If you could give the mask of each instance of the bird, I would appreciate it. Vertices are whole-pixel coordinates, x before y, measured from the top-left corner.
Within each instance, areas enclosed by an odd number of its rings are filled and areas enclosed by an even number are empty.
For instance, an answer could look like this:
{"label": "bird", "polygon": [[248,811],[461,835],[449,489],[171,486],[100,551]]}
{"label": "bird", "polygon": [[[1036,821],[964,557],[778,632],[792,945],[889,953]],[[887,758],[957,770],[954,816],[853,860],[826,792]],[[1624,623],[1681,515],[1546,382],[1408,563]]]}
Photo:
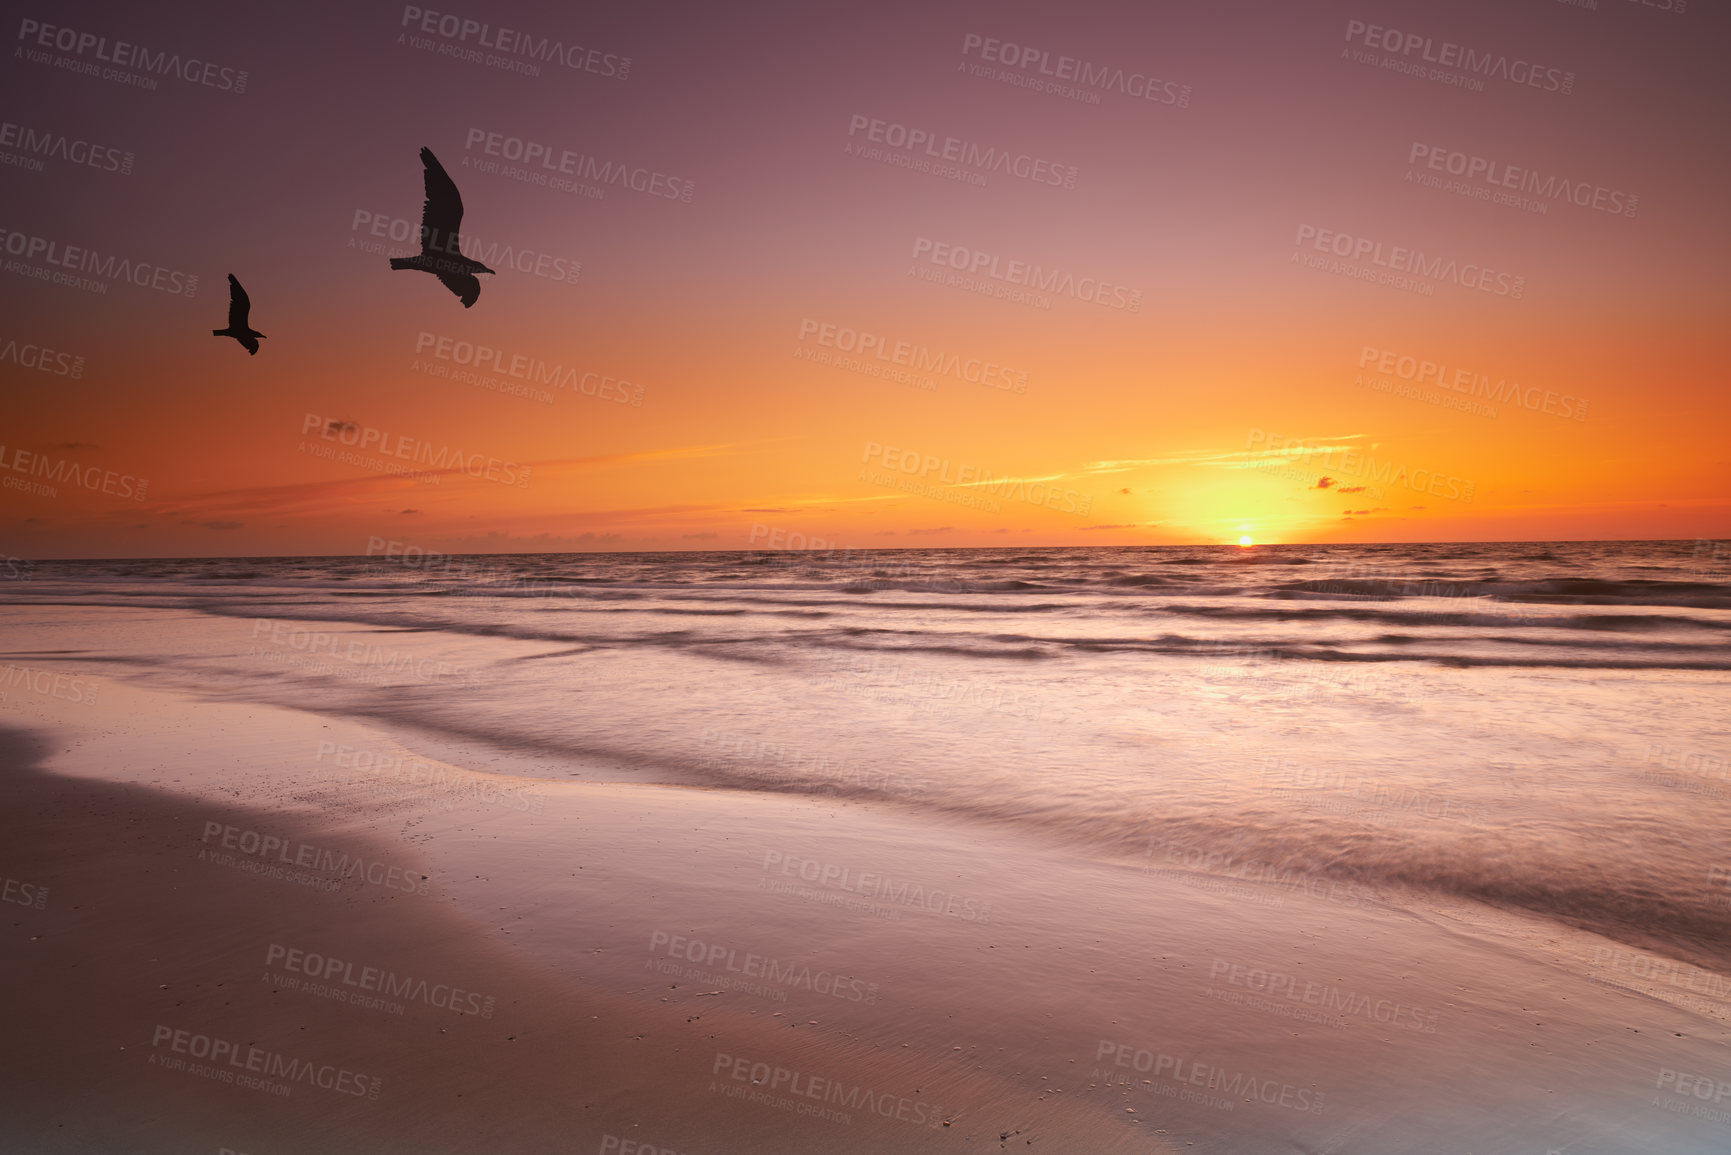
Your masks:
{"label": "bird", "polygon": [[250,302],[248,295],[235,276],[230,272],[228,279],[230,290],[230,299],[227,329],[213,330],[213,337],[232,337],[252,355],[256,355],[259,350],[258,340],[266,336],[251,329],[249,324]]}
{"label": "bird", "polygon": [[468,308],[473,306],[481,291],[476,273],[494,274],[494,270],[461,254],[459,230],[464,210],[458,189],[431,150],[423,146],[419,153],[424,169],[425,200],[421,226],[421,253],[414,257],[389,259],[392,270],[412,269],[433,274]]}

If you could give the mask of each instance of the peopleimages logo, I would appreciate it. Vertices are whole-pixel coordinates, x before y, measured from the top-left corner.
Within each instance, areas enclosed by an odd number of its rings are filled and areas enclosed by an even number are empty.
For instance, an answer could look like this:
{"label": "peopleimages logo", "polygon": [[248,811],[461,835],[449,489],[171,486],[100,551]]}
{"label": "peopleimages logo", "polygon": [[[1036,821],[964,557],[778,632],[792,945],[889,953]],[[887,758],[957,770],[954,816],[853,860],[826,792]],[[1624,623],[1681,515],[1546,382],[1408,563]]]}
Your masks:
{"label": "peopleimages logo", "polygon": [[[900,905],[917,907],[969,921],[989,922],[992,903],[982,903],[973,898],[935,888],[928,890],[919,883],[869,871],[859,871],[836,864],[770,849],[765,851],[762,869],[767,873],[774,869],[781,874],[826,888],[889,901]],[[785,889],[785,886],[765,884],[764,889]]]}
{"label": "peopleimages logo", "polygon": [[[1554,174],[1544,177],[1533,169],[1434,145],[1414,141],[1409,151],[1409,164],[1459,178],[1475,187],[1457,189],[1443,185],[1447,190],[1524,208],[1548,209],[1547,202],[1560,200],[1580,207],[1631,218],[1636,216],[1639,196],[1580,180],[1571,180]],[[1530,194],[1530,198],[1512,195],[1502,190]],[[1409,169],[1408,181],[1414,178]]]}
{"label": "peopleimages logo", "polygon": [[[50,49],[159,76],[173,76],[187,83],[240,94],[245,93],[249,72],[165,51],[153,51],[145,46],[117,40],[111,44],[104,36],[25,18],[21,20],[17,39],[38,49]],[[121,79],[127,74],[106,75],[114,70],[97,69],[94,65],[79,67],[76,61],[40,59],[47,53],[32,51],[27,54],[33,62],[72,65],[70,70],[84,73],[101,72],[106,79]],[[143,87],[154,88],[156,84],[147,77],[137,77],[146,82]]]}
{"label": "peopleimages logo", "polygon": [[[58,671],[8,664],[0,668],[0,686],[8,689],[22,687],[36,694],[78,704],[95,704],[97,691],[83,678]],[[0,700],[4,700],[4,693],[0,690]]]}
{"label": "peopleimages logo", "polygon": [[[1322,982],[1312,981],[1289,974],[1216,958],[1211,961],[1209,976],[1210,983],[1223,981],[1227,986],[1253,993],[1262,999],[1275,1000],[1267,1005],[1278,1010],[1305,1006],[1341,1018],[1353,1016],[1421,1033],[1435,1033],[1440,1012],[1410,1005],[1389,998],[1375,998]],[[1226,997],[1219,1001],[1238,1002],[1238,998]],[[1230,995],[1236,992],[1215,992]]]}
{"label": "peopleimages logo", "polygon": [[478,453],[469,453],[447,446],[434,446],[431,442],[406,435],[394,435],[384,430],[307,413],[303,419],[302,434],[317,432],[319,439],[375,452],[437,470],[446,470],[524,488],[529,484],[532,467]]}
{"label": "peopleimages logo", "polygon": [[[786,1110],[849,1125],[853,1116],[815,1106],[819,1103],[831,1104],[851,1112],[862,1111],[933,1129],[960,1116],[956,1111],[946,1120],[944,1108],[927,1101],[784,1068],[741,1056],[718,1052],[713,1060],[711,1090]],[[755,1093],[727,1086],[725,1078],[765,1089]]]}
{"label": "peopleimages logo", "polygon": [[[1404,61],[1418,53],[1418,61],[1482,78],[1495,79],[1565,95],[1572,93],[1576,74],[1518,59],[1512,60],[1505,54],[1479,50],[1448,41],[1438,42],[1430,37],[1356,20],[1348,20],[1344,39],[1349,43],[1358,42],[1368,49],[1378,49]],[[1422,72],[1421,64],[1414,63],[1412,68]]]}
{"label": "peopleimages logo", "polygon": [[1435,497],[1471,503],[1476,482],[1426,468],[1412,469],[1385,459],[1380,462],[1369,453],[1340,446],[1313,442],[1253,428],[1248,435],[1246,447],[1264,457],[1293,460],[1308,470],[1324,469],[1330,472],[1389,486],[1400,486]]}
{"label": "peopleimages logo", "polygon": [[1582,421],[1586,419],[1589,407],[1588,399],[1527,386],[1502,378],[1494,380],[1488,375],[1461,368],[1451,371],[1447,363],[1366,345],[1362,347],[1359,363],[1361,369],[1374,365],[1377,372],[1420,384],[1431,384],[1438,388],[1567,419]]}
{"label": "peopleimages logo", "polygon": [[432,763],[418,757],[382,752],[321,740],[314,760],[323,763],[327,756],[344,774],[331,774],[328,779],[352,786],[434,792],[450,801],[467,800],[533,813],[541,813],[546,797],[528,791],[520,785],[501,784],[489,775],[461,774],[444,765]]}
{"label": "peopleimages logo", "polygon": [[441,53],[471,59],[480,54],[464,57],[464,48],[473,36],[475,47],[543,63],[555,62],[573,71],[584,71],[608,78],[627,79],[632,61],[630,57],[609,53],[502,26],[497,27],[476,20],[406,5],[399,26],[444,39],[453,51]]}
{"label": "peopleimages logo", "polygon": [[975,54],[983,61],[995,63],[1101,91],[1115,91],[1130,97],[1183,108],[1189,105],[1191,86],[1163,80],[1139,71],[1129,71],[1064,55],[1054,58],[1048,50],[968,33],[964,36],[963,57]]}
{"label": "peopleimages logo", "polygon": [[[218,839],[217,845],[257,859],[320,872],[336,876],[336,881],[357,877],[370,884],[415,894],[428,894],[428,881],[425,875],[418,875],[414,870],[355,855],[252,830],[247,830],[213,821],[205,821],[201,843],[208,845],[214,836]],[[201,860],[211,860],[211,853],[201,848],[199,853]]]}
{"label": "peopleimages logo", "polygon": [[848,135],[850,139],[863,136],[866,142],[983,172],[1015,177],[1037,183],[1072,189],[1076,187],[1078,169],[1074,166],[938,133],[932,129],[910,126],[854,113],[850,120]]}
{"label": "peopleimages logo", "polygon": [[[1306,246],[1349,262],[1346,271],[1362,279],[1384,281],[1392,274],[1410,274],[1415,277],[1451,282],[1462,287],[1520,300],[1524,292],[1525,278],[1470,262],[1463,264],[1453,259],[1429,255],[1420,250],[1397,245],[1386,247],[1381,241],[1302,223],[1298,228],[1293,244],[1297,250]],[[1292,260],[1299,263],[1299,253],[1295,250]],[[1377,274],[1376,268],[1387,269],[1389,273]],[[1368,258],[1369,266],[1357,264]]]}
{"label": "peopleimages logo", "polygon": [[700,739],[703,766],[710,769],[747,770],[753,777],[792,782],[824,792],[832,791],[838,787],[855,787],[875,792],[914,796],[928,791],[932,783],[923,779],[911,779],[819,751],[733,732],[705,730]]}
{"label": "peopleimages logo", "polygon": [[267,948],[265,966],[279,966],[286,972],[327,983],[334,981],[360,992],[417,1002],[457,1014],[491,1018],[496,1005],[496,998],[447,984],[398,975],[389,969],[363,965],[358,968],[354,962],[312,951],[272,943]]}
{"label": "peopleimages logo", "polygon": [[1659,743],[1647,743],[1646,759],[1648,763],[1660,763],[1664,768],[1703,777],[1715,776],[1723,780],[1731,781],[1731,772],[1727,757],[1705,754],[1697,750],[1682,750]]}
{"label": "peopleimages logo", "polygon": [[1110,1058],[1113,1066],[1130,1069],[1157,1077],[1163,1075],[1179,1083],[1216,1091],[1229,1100],[1249,1100],[1301,1112],[1322,1114],[1325,1096],[1323,1092],[1241,1072],[1230,1072],[1223,1068],[1148,1049],[1136,1049],[1133,1044],[1103,1039],[1097,1045],[1096,1062]]}
{"label": "peopleimages logo", "polygon": [[855,353],[862,358],[869,356],[895,366],[1020,394],[1026,392],[1028,373],[985,359],[964,357],[957,353],[934,350],[920,343],[907,341],[810,318],[801,318],[799,341],[815,339],[817,345],[844,353]]}
{"label": "peopleimages logo", "polygon": [[[57,159],[79,166],[87,166],[98,170],[130,175],[135,158],[133,152],[70,137],[48,130],[39,130],[7,121],[0,123],[0,147],[20,150],[21,156],[17,159],[30,162],[24,166],[40,172],[43,166],[37,158]],[[0,153],[0,163],[18,163],[7,158],[12,154]]]}
{"label": "peopleimages logo", "polygon": [[1662,1067],[1658,1072],[1655,1086],[1660,1088],[1671,1087],[1679,1094],[1720,1103],[1731,1097],[1731,1082],[1709,1075],[1695,1074]]}
{"label": "peopleimages logo", "polygon": [[726,972],[848,1001],[870,1005],[876,1003],[879,985],[827,970],[815,970],[803,963],[784,963],[772,957],[741,951],[735,947],[655,930],[651,934],[650,952]]}
{"label": "peopleimages logo", "polygon": [[85,360],[84,356],[56,350],[32,343],[20,344],[16,339],[4,338],[0,340],[0,363],[11,362],[23,368],[75,379],[82,377]]}
{"label": "peopleimages logo", "polygon": [[986,279],[1118,310],[1138,313],[1143,296],[1143,291],[1095,277],[1078,277],[1069,271],[1044,268],[1036,263],[922,237],[916,237],[911,255],[916,265],[923,262],[957,271],[966,275]]}
{"label": "peopleimages logo", "polygon": [[416,337],[415,353],[479,371],[490,370],[518,382],[563,389],[615,403],[641,407],[645,386],[576,366],[568,366],[531,355],[422,331]]}
{"label": "peopleimages logo", "polygon": [[48,887],[30,883],[8,877],[4,877],[0,887],[0,901],[15,904],[37,910],[44,910],[50,892]]}
{"label": "peopleimages logo", "polygon": [[0,471],[20,474],[44,481],[20,481],[9,476],[3,479],[4,488],[23,490],[51,497],[58,496],[58,491],[44,482],[74,485],[92,491],[143,502],[148,490],[148,480],[94,466],[83,466],[64,458],[52,458],[40,453],[14,447],[9,454],[7,445],[0,443]]}
{"label": "peopleimages logo", "polygon": [[[883,469],[915,478],[922,492],[932,484],[926,480],[935,472],[936,481],[946,486],[979,489],[986,495],[1086,516],[1090,513],[1092,496],[1049,484],[1050,478],[994,477],[990,470],[971,464],[962,464],[952,471],[951,459],[871,441],[866,443],[862,455],[862,463],[870,464],[874,458],[880,458]],[[964,501],[968,494],[953,495],[959,504],[978,504],[978,499]],[[859,479],[866,480],[871,476],[863,469]],[[999,511],[995,504],[990,504],[991,513]],[[939,491],[927,495],[939,496]]]}
{"label": "peopleimages logo", "polygon": [[[366,235],[402,243],[413,242],[423,251],[429,250],[457,257],[466,256],[492,268],[504,267],[560,283],[576,283],[581,273],[581,261],[532,249],[494,241],[484,241],[469,233],[445,233],[407,219],[358,209],[352,218],[351,233],[362,232]],[[352,235],[349,246],[358,247]]]}
{"label": "peopleimages logo", "polygon": [[[247,1044],[243,1044],[158,1024],[153,1031],[152,1048],[161,1048],[165,1042],[170,1052],[208,1061],[211,1068],[193,1072],[223,1082],[235,1083],[245,1078],[242,1072],[291,1084],[298,1082],[339,1093],[376,1100],[382,1087],[382,1079],[349,1071],[331,1064],[317,1064]],[[181,1070],[185,1067],[184,1060],[167,1060],[154,1053],[150,1056],[150,1064]]]}
{"label": "peopleimages logo", "polygon": [[[193,298],[197,292],[199,280],[197,275],[111,254],[105,258],[95,250],[12,230],[0,229],[0,248],[6,255],[21,258],[21,262],[8,262],[7,270],[32,275],[22,262],[42,261],[47,265],[92,275],[108,281],[123,281],[154,290]],[[107,293],[106,285],[59,273],[50,275],[44,268],[39,279],[50,279],[84,288],[96,287],[96,291]]]}
{"label": "peopleimages logo", "polygon": [[[567,191],[570,182],[556,183],[552,175],[577,177],[593,183],[597,192],[604,192],[604,186],[615,185],[653,197],[689,203],[694,193],[695,180],[671,176],[660,171],[597,157],[548,144],[478,128],[469,128],[465,138],[465,153],[479,150],[482,155],[501,158],[525,166],[518,179]],[[497,163],[477,161],[465,154],[463,166],[492,172]]]}

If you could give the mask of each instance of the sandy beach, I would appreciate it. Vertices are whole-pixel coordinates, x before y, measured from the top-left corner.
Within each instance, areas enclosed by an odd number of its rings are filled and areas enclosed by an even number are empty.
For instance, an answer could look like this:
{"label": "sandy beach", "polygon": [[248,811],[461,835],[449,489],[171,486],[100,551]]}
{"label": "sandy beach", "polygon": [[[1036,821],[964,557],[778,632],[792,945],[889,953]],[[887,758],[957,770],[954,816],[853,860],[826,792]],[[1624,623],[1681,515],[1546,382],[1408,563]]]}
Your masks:
{"label": "sandy beach", "polygon": [[4,972],[20,1025],[3,1050],[10,1150],[283,1152],[539,1150],[700,1153],[786,1151],[1326,1152],[1703,1151],[1721,1149],[1725,1125],[1711,1117],[1731,1016],[1721,976],[1555,920],[1444,895],[1307,875],[1272,881],[1208,869],[1178,843],[1087,848],[1054,827],[983,823],[913,801],[628,780],[629,768],[367,718],[260,703],[243,687],[140,672],[118,618],[82,660],[47,643],[89,640],[45,617],[13,661],[60,672],[5,696],[6,754]]}
{"label": "sandy beach", "polygon": [[[161,696],[105,685],[100,719],[29,716],[36,729],[8,731],[6,870],[42,902],[7,920],[6,985],[20,996],[4,1062],[10,1149],[293,1152],[571,1149],[709,1151],[965,1149],[1001,1131],[1082,1136],[1098,1151],[1150,1150],[1095,1101],[1029,1094],[976,1034],[965,1047],[918,1028],[907,984],[878,1000],[878,983],[836,972],[846,944],[815,948],[796,899],[779,926],[736,909],[731,936],[741,947],[729,960],[689,946],[692,894],[670,897],[663,887],[688,871],[692,852],[773,821],[783,844],[801,846],[822,828],[817,816],[747,814],[720,794],[675,806],[664,791],[537,784],[539,816],[449,791],[405,781],[407,796],[381,800],[377,781],[335,788],[297,753],[342,736],[367,749],[394,747],[387,735],[270,710],[179,701],[172,721]],[[128,749],[121,781],[103,779],[117,742]],[[926,933],[962,932],[924,909]],[[776,975],[743,957],[757,951],[779,959]]]}

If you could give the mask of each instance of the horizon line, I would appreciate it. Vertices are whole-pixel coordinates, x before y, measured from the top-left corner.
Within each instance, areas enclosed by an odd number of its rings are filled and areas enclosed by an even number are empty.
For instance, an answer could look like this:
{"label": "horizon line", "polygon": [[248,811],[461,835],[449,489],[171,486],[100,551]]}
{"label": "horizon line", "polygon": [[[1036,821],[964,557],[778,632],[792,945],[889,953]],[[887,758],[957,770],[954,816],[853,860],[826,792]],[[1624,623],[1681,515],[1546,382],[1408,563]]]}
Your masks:
{"label": "horizon line", "polygon": [[[492,552],[445,552],[424,549],[418,556],[479,557],[523,556],[566,556],[608,554],[649,554],[778,553],[811,554],[938,550],[1039,550],[1182,549],[1205,548],[1241,551],[1295,548],[1322,549],[1433,545],[1536,545],[1697,543],[1717,539],[1699,537],[1639,539],[1443,539],[1389,542],[1276,542],[1247,545],[1215,541],[1186,543],[1081,545],[901,546],[828,546],[823,548],[751,547],[736,549],[611,549],[566,550],[512,550]],[[388,559],[405,555],[326,553],[296,554],[230,554],[151,556],[141,555],[90,557],[16,558],[20,561],[39,563],[90,561],[189,561],[198,560],[277,561],[322,558]]]}

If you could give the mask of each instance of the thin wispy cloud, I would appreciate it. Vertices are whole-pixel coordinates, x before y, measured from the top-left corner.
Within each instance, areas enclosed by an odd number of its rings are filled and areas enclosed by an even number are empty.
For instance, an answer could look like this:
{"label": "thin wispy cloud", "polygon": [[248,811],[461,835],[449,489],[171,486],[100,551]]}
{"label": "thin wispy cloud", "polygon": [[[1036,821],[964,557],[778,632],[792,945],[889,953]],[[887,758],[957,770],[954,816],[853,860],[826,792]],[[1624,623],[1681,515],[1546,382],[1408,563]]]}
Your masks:
{"label": "thin wispy cloud", "polygon": [[[263,515],[303,512],[312,514],[335,505],[357,506],[372,498],[393,494],[426,493],[425,483],[397,475],[377,474],[317,481],[212,491],[150,506],[149,513],[165,516],[195,518],[216,513]],[[696,459],[729,455],[753,446],[755,442],[732,442],[579,457],[535,460],[523,463],[539,471]],[[426,476],[471,476],[464,468],[419,471]],[[691,508],[722,508],[715,505]]]}
{"label": "thin wispy cloud", "polygon": [[1335,443],[1363,440],[1367,434],[1349,434],[1324,437],[1300,447],[1285,446],[1278,449],[1253,449],[1222,451],[1198,451],[1158,457],[1102,460],[1091,463],[1082,470],[1083,474],[1118,473],[1140,468],[1191,465],[1207,465],[1225,468],[1251,468],[1253,463],[1294,458],[1348,449],[1352,446]]}
{"label": "thin wispy cloud", "polygon": [[949,483],[954,488],[990,485],[1001,485],[1046,482],[1063,479],[1076,474],[1059,472],[1046,475],[1022,477],[1007,476],[1003,477],[991,477],[976,481]]}

